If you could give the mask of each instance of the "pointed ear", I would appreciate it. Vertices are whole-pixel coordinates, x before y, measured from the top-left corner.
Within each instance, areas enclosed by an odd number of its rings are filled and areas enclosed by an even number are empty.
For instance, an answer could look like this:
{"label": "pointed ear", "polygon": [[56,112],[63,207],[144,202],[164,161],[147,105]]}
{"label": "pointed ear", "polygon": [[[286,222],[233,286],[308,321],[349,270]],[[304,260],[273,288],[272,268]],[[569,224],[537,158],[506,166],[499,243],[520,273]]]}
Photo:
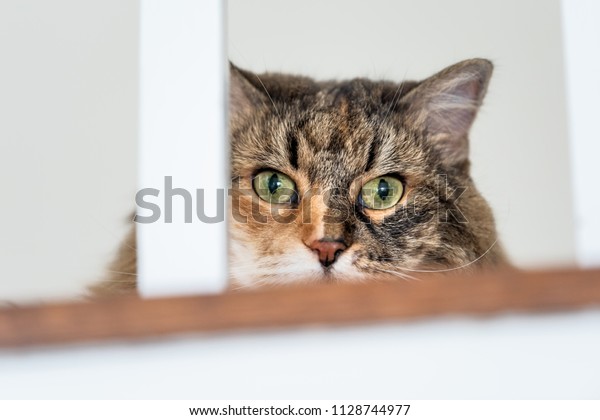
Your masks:
{"label": "pointed ear", "polygon": [[490,61],[483,59],[471,59],[456,64],[447,68],[422,82],[405,96],[402,101],[406,112],[406,121],[423,129],[427,134],[427,138],[434,148],[439,151],[444,163],[451,166],[463,164],[468,161],[468,133],[487,90],[487,86],[494,67]]}
{"label": "pointed ear", "polygon": [[265,97],[249,82],[248,77],[252,77],[252,73],[240,69],[230,62],[229,81],[229,111],[232,119],[243,118],[253,113],[258,108],[265,104]]}

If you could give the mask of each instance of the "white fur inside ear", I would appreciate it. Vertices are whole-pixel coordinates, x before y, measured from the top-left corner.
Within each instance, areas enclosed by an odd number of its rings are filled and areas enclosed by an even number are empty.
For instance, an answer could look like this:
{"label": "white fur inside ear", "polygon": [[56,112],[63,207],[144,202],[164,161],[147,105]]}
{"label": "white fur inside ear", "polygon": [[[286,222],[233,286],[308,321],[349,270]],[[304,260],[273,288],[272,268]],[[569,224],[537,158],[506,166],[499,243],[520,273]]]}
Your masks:
{"label": "white fur inside ear", "polygon": [[480,104],[479,91],[480,82],[477,77],[469,75],[450,81],[451,85],[447,86],[448,90],[433,96],[426,106],[427,131],[431,134],[431,138],[446,159],[455,162],[465,161],[469,155],[468,133],[477,113]]}
{"label": "white fur inside ear", "polygon": [[478,110],[482,98],[480,96],[482,86],[479,75],[475,74],[460,74],[458,77],[448,80],[447,84],[440,86],[441,90],[436,94],[432,95],[426,105],[426,110],[430,113],[429,118],[430,130],[437,133],[445,132],[447,134],[457,136],[462,136],[467,134]]}
{"label": "white fur inside ear", "polygon": [[441,154],[444,160],[452,164],[465,161],[468,157],[468,134],[486,92],[488,82],[492,72],[492,64],[486,60],[475,59],[462,62],[448,68],[426,80],[408,94],[405,100],[409,103],[409,114],[412,122],[423,125],[431,143]]}
{"label": "white fur inside ear", "polygon": [[230,66],[229,85],[229,111],[232,118],[237,118],[249,115],[259,106],[264,102],[262,95],[252,86],[240,71],[234,65]]}

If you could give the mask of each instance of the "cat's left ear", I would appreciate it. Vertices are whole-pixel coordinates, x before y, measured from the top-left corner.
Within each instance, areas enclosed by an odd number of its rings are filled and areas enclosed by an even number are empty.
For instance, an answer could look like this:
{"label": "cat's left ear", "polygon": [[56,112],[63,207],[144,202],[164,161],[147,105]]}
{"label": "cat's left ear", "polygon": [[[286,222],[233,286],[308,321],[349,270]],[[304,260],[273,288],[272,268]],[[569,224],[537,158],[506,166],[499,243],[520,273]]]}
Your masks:
{"label": "cat's left ear", "polygon": [[468,160],[468,133],[485,95],[493,69],[492,63],[484,59],[471,59],[456,64],[447,68],[422,82],[403,97],[406,121],[411,125],[423,128],[427,134],[428,140],[439,153],[445,164],[453,166],[463,164]]}
{"label": "cat's left ear", "polygon": [[265,105],[265,98],[250,82],[248,78],[252,77],[252,73],[239,68],[230,62],[229,75],[229,111],[232,118],[243,118],[253,114],[260,107]]}

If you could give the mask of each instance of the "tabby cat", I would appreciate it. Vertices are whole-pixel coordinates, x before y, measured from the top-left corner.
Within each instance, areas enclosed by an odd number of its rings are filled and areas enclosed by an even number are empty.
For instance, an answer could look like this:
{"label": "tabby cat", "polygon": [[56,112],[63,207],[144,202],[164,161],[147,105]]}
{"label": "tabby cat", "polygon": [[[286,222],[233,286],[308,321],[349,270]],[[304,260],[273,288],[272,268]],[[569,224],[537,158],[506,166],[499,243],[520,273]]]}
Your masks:
{"label": "tabby cat", "polygon": [[[458,63],[420,82],[408,81],[400,83],[362,79],[318,82],[306,77],[268,73],[259,75],[230,66],[230,126],[231,158],[230,249],[229,264],[231,284],[235,286],[256,286],[303,281],[329,282],[363,280],[382,275],[405,279],[422,272],[493,267],[505,263],[504,255],[498,243],[492,212],[470,177],[468,132],[485,95],[493,67],[486,59],[472,59]],[[135,233],[132,229],[111,269],[111,278],[94,289],[99,293],[116,293],[134,290],[136,285]]]}

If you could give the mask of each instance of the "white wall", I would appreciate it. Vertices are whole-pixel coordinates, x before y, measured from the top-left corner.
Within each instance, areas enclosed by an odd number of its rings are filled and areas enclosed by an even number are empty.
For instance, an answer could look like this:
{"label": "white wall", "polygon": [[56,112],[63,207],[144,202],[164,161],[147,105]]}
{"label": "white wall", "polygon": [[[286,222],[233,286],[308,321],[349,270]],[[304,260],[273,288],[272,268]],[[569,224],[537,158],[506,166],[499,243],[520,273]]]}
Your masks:
{"label": "white wall", "polygon": [[0,300],[65,297],[81,293],[83,287],[101,276],[108,260],[124,233],[125,222],[132,212],[136,178],[138,13],[137,2],[116,0],[97,1],[61,0],[1,0],[0,5],[0,245]]}
{"label": "white wall", "polygon": [[[382,76],[396,80],[424,77],[460,59],[477,56],[490,57],[497,65],[486,103],[472,132],[475,179],[495,209],[503,242],[516,263],[523,266],[570,264],[574,258],[574,238],[567,142],[559,1],[540,2],[533,0],[455,1],[341,0],[229,0],[229,53],[234,62],[249,69],[289,71],[322,77]],[[136,170],[137,104],[138,5],[136,1],[8,0],[0,1],[0,201],[0,300],[73,296],[99,276],[123,234],[126,220],[133,208]]]}

